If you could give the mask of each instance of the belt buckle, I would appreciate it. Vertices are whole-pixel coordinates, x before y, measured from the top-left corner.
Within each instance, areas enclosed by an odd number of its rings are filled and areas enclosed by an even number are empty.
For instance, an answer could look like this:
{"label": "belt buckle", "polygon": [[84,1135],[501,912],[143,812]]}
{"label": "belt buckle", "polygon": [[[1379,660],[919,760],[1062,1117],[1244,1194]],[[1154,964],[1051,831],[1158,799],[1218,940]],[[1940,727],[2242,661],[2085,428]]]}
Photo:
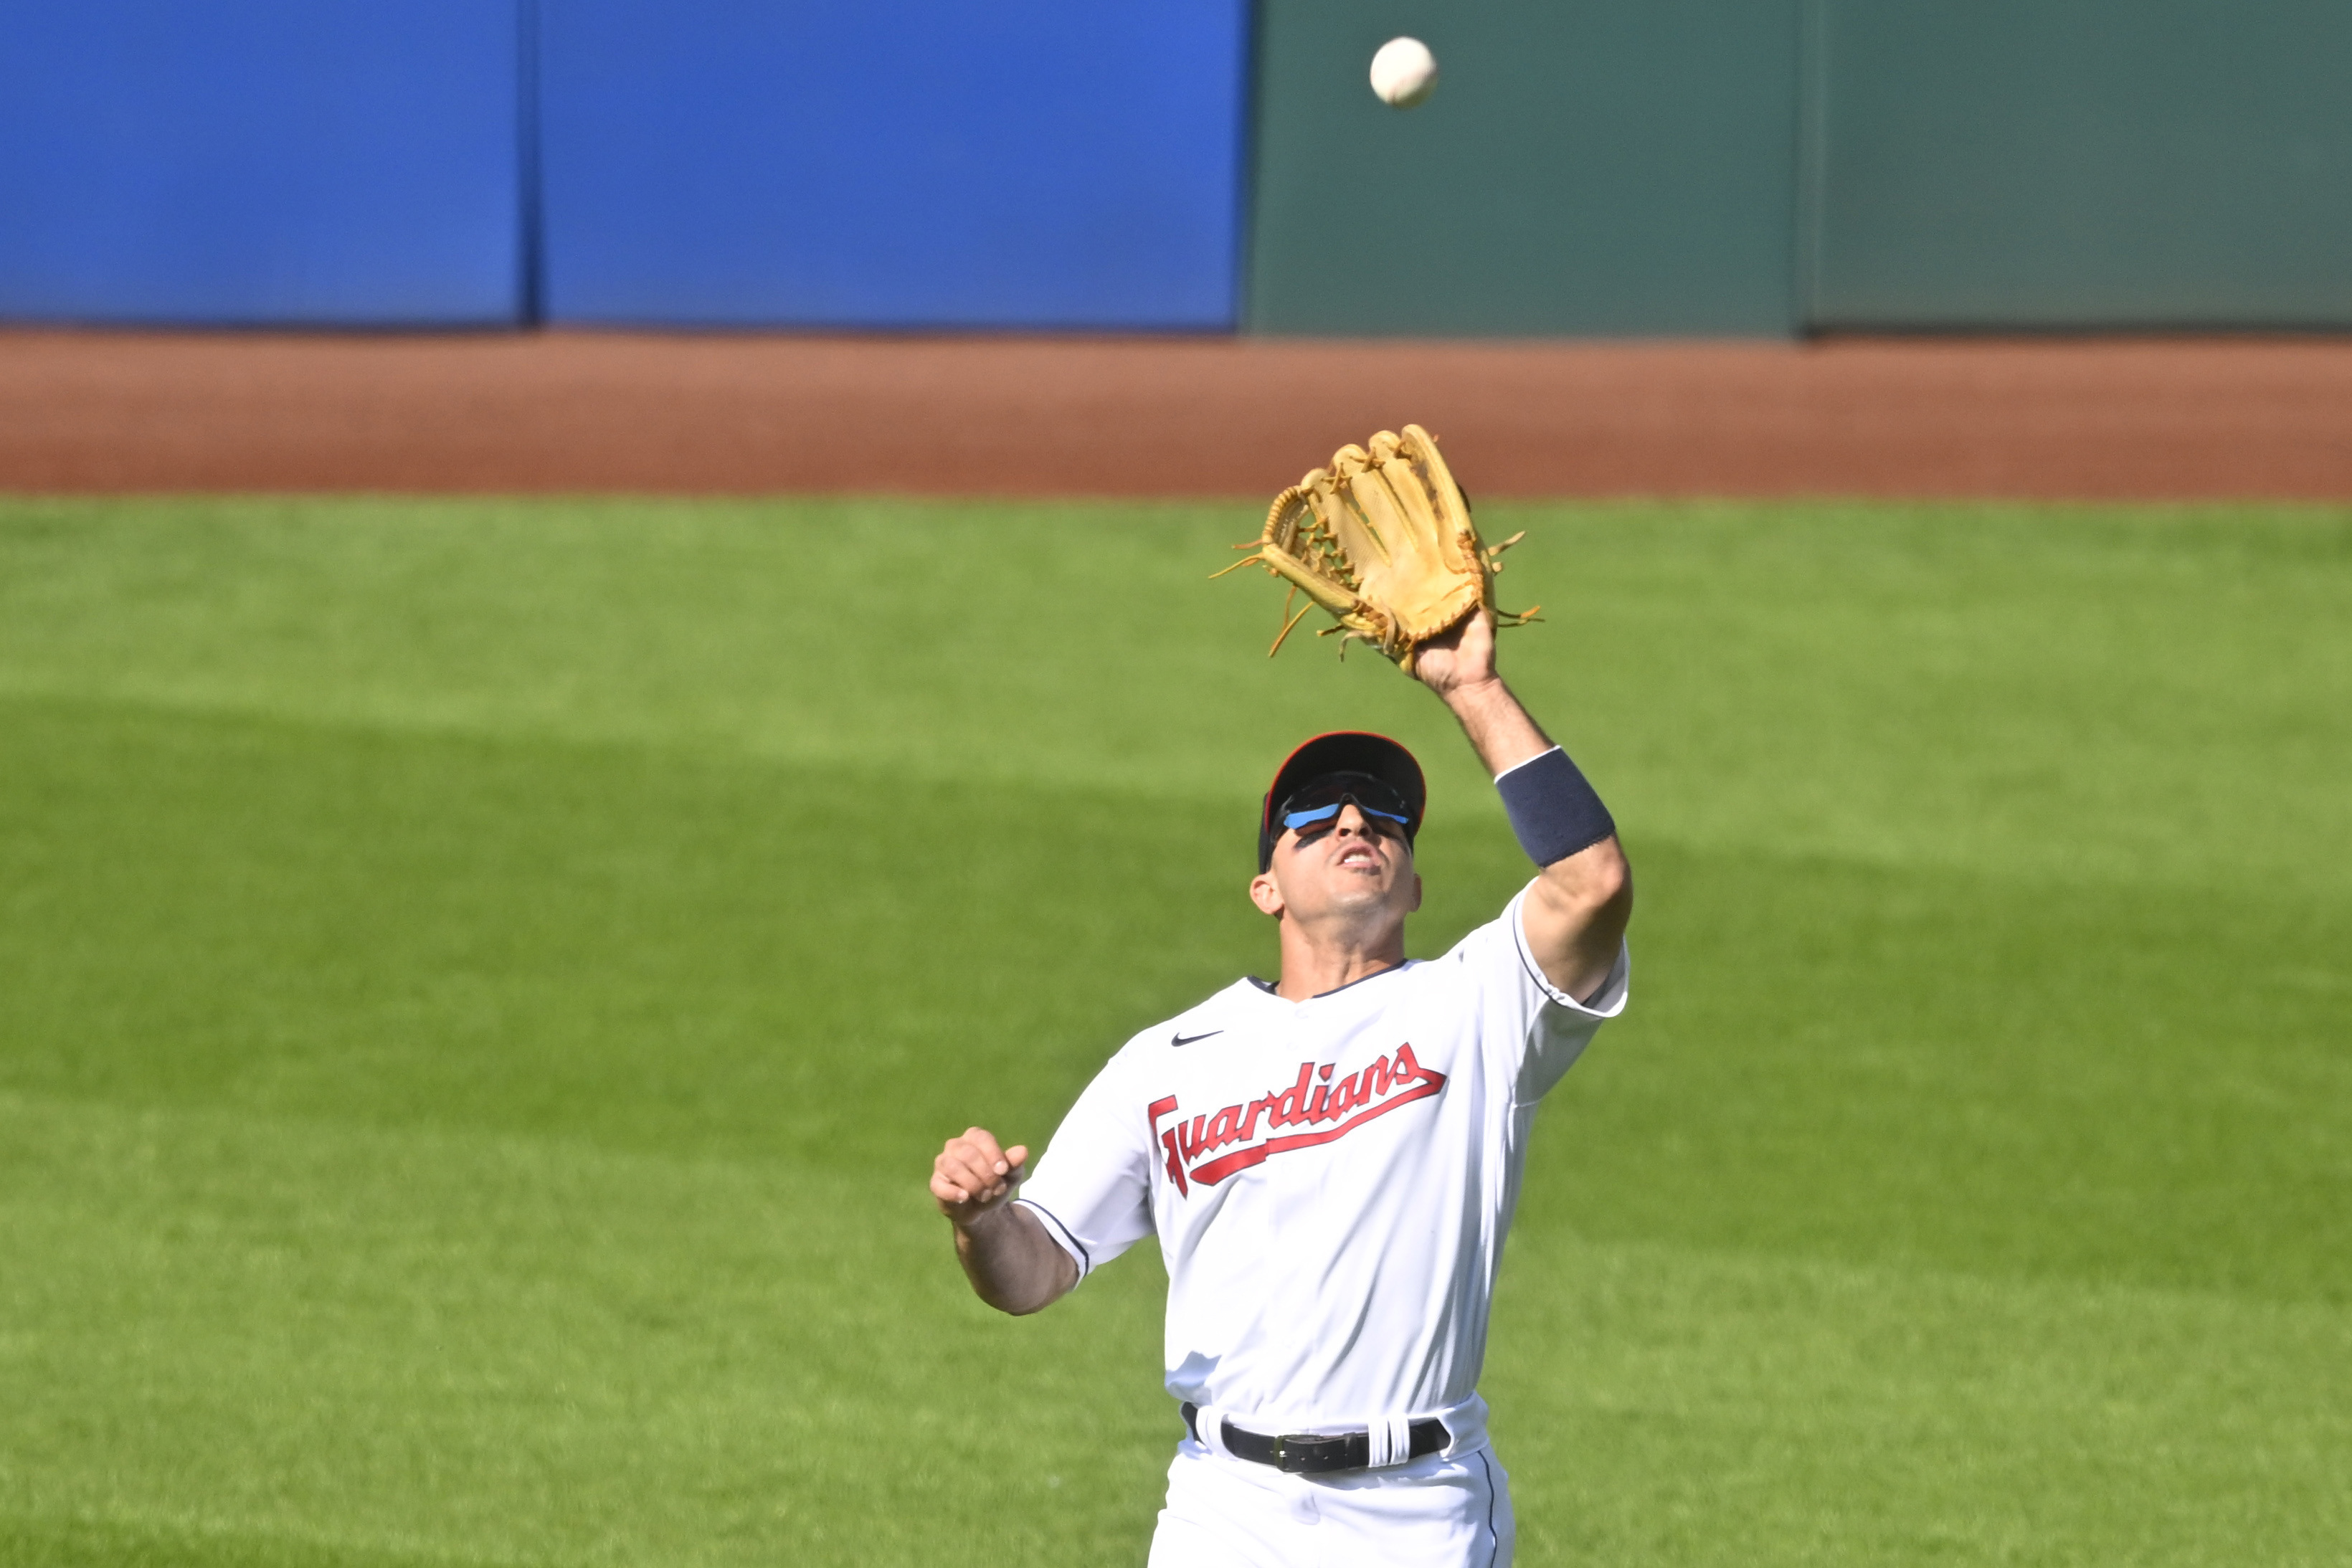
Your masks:
{"label": "belt buckle", "polygon": [[1328,1439],[1303,1434],[1277,1434],[1272,1439],[1271,1456],[1275,1468],[1286,1474],[1315,1474],[1328,1467],[1324,1464],[1328,1446]]}

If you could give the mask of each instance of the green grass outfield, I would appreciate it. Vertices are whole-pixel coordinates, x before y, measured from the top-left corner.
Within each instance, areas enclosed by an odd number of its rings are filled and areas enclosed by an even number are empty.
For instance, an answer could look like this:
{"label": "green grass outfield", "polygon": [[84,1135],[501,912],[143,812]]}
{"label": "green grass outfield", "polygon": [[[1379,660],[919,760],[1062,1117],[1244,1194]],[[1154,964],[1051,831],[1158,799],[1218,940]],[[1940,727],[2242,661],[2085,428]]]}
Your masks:
{"label": "green grass outfield", "polygon": [[[969,1298],[922,1186],[937,1140],[975,1120],[1035,1142],[1118,1040],[1273,956],[1244,898],[1255,791],[1288,743],[1317,727],[1389,727],[1432,765],[1421,954],[1491,915],[1528,871],[1444,710],[1380,661],[1305,640],[1265,662],[1280,593],[1264,578],[1206,583],[1255,506],[355,501],[0,503],[0,1564],[1139,1564],[1178,1420],[1157,1386],[1159,1262],[1142,1248],[1041,1318],[1006,1321]],[[2297,509],[1493,505],[1493,532],[1527,528],[1504,598],[1549,605],[1549,623],[1505,637],[1507,669],[1611,799],[1638,868],[1635,1002],[1547,1106],[1499,1297],[1487,1386],[1529,1565],[2352,1563],[2352,514]]]}

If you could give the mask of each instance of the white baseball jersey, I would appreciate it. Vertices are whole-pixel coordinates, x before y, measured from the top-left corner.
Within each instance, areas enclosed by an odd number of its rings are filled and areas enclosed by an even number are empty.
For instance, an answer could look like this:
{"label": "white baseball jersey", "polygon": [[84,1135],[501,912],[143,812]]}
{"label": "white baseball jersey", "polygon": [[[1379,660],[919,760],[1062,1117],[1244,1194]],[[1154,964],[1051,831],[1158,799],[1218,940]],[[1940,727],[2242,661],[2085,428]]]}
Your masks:
{"label": "white baseball jersey", "polygon": [[1590,1007],[1553,988],[1528,954],[1519,915],[1525,894],[1437,961],[1416,961],[1299,1003],[1247,978],[1131,1039],[1106,1065],[1066,1115],[1020,1197],[1086,1273],[1156,1232],[1170,1278],[1164,1354],[1168,1392],[1256,1432],[1330,1432],[1434,1416],[1446,1419],[1457,1455],[1484,1446],[1486,1408],[1476,1395],[1491,1298],[1537,1105],[1627,998],[1629,966],[1624,951]]}

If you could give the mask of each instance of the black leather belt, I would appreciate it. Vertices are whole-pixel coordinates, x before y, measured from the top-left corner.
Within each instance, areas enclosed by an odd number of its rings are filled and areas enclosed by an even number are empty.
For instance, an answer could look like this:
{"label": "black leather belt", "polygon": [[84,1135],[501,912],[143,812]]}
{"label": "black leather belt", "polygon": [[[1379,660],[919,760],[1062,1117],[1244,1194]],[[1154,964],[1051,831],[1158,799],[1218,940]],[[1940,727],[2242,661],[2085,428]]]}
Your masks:
{"label": "black leather belt", "polygon": [[[1325,1474],[1369,1469],[1370,1461],[1370,1436],[1366,1430],[1331,1435],[1264,1435],[1234,1427],[1228,1419],[1221,1426],[1224,1447],[1234,1457],[1267,1465],[1289,1474]],[[1443,1450],[1452,1439],[1443,1421],[1429,1417],[1410,1424],[1409,1457],[1416,1458]],[[1187,1401],[1180,1406],[1188,1428],[1198,1441],[1197,1405]]]}

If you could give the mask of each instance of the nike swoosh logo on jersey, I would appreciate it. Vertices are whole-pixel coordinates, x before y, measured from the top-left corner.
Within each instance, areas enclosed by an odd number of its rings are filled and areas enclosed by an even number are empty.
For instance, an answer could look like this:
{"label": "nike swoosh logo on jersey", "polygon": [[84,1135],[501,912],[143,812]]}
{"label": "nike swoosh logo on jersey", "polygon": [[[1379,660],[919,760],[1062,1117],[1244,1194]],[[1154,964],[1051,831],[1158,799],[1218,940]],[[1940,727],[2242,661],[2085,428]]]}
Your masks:
{"label": "nike swoosh logo on jersey", "polygon": [[1180,1048],[1224,1032],[1221,1030],[1188,1036],[1178,1033],[1171,1038],[1171,1045]]}

